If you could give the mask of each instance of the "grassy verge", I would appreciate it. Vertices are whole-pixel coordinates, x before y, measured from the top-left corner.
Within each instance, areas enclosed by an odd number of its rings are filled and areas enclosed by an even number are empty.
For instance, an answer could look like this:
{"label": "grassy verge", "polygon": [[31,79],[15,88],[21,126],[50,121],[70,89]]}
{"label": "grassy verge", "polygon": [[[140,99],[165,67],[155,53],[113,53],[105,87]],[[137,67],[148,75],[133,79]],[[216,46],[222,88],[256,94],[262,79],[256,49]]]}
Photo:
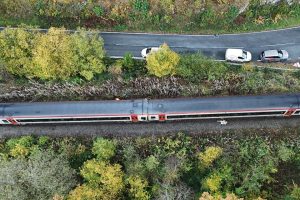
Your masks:
{"label": "grassy verge", "polygon": [[152,7],[146,1],[142,1],[143,6],[145,6],[144,10],[136,10],[136,5],[128,5],[131,13],[118,13],[121,15],[110,15],[107,13],[98,14],[93,10],[88,11],[89,15],[84,17],[80,15],[75,17],[72,13],[67,14],[63,12],[56,13],[54,9],[60,9],[54,7],[50,9],[46,4],[43,8],[46,12],[41,12],[44,10],[32,10],[29,16],[23,13],[24,17],[17,17],[18,15],[9,16],[9,14],[4,15],[0,13],[0,26],[16,26],[23,24],[38,26],[42,28],[48,28],[52,26],[59,27],[63,26],[69,29],[74,29],[77,27],[86,27],[103,31],[153,32],[154,33],[171,33],[194,34],[211,34],[238,33],[260,31],[279,29],[300,26],[300,17],[299,13],[300,9],[300,4],[289,5],[284,1],[274,5],[270,4],[262,5],[257,0],[252,0],[247,10],[239,15],[237,7],[225,4],[219,13],[220,5],[203,7],[200,11],[185,10],[191,13],[187,16],[183,13],[175,13],[171,14],[164,10],[154,12]]}

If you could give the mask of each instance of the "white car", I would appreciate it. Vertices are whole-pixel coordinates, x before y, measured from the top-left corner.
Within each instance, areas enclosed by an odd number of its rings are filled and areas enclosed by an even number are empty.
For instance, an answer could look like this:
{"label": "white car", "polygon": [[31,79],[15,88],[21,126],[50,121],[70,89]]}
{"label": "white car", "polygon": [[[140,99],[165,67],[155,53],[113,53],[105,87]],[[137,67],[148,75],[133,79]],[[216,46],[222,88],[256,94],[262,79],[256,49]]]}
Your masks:
{"label": "white car", "polygon": [[250,62],[252,58],[252,56],[250,52],[249,51],[245,51],[241,49],[227,49],[225,55],[225,59],[226,61],[237,62]]}
{"label": "white car", "polygon": [[157,47],[151,47],[147,48],[144,48],[141,52],[142,57],[145,58],[152,52],[155,52],[159,50],[161,48]]}

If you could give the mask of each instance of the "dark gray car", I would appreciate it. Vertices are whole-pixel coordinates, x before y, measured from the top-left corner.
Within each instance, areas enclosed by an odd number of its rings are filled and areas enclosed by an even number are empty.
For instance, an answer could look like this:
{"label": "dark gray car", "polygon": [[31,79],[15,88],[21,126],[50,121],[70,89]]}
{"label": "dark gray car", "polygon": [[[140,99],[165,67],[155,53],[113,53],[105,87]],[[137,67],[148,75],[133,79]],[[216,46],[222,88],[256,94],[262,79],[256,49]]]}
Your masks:
{"label": "dark gray car", "polygon": [[286,61],[288,59],[288,55],[289,56],[287,51],[285,50],[266,50],[261,53],[260,58],[262,62],[277,62]]}

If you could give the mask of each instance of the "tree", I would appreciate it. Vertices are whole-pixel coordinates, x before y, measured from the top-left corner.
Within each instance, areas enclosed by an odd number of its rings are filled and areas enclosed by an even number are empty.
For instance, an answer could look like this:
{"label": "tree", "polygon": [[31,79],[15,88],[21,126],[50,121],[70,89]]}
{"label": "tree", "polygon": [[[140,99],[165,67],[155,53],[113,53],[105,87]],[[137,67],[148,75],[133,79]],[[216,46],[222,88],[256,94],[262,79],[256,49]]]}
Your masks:
{"label": "tree", "polygon": [[35,44],[34,43],[35,38],[41,34],[33,32],[29,32],[25,30],[20,28],[21,29],[6,29],[0,32],[0,60],[3,62],[5,67],[8,72],[15,75],[22,76],[30,77],[32,73],[29,68],[32,63],[32,50]]}
{"label": "tree", "polygon": [[7,148],[8,146],[9,151],[9,155],[13,156],[14,157],[25,157],[29,154],[31,149],[33,146],[33,137],[31,136],[22,136],[24,137],[17,138],[13,138],[9,139],[6,143]]}
{"label": "tree", "polygon": [[121,165],[117,164],[111,165],[103,161],[98,161],[94,159],[93,160],[89,160],[85,162],[80,172],[83,178],[85,179],[86,183],[82,185],[77,187],[72,191],[70,192],[69,199],[72,200],[95,199],[109,200],[118,199],[121,193],[124,188],[123,178],[124,174],[121,169]]}
{"label": "tree", "polygon": [[148,187],[148,182],[145,180],[144,180],[137,176],[130,176],[127,180],[130,187],[129,190],[129,197],[130,195],[131,199],[140,200],[146,200],[150,199],[150,196],[146,190],[147,185]]}
{"label": "tree", "polygon": [[54,28],[50,28],[47,34],[41,34],[36,38],[35,47],[33,50],[33,63],[30,65],[31,69],[30,71],[33,73],[33,77],[37,77],[44,80],[51,79],[60,79],[65,80],[71,76],[76,74],[76,66],[75,64],[77,60],[73,53],[72,46],[72,41],[69,35],[65,31],[65,29],[61,28],[58,29]]}
{"label": "tree", "polygon": [[108,160],[115,155],[116,147],[115,142],[102,138],[97,138],[96,141],[94,141],[92,150],[93,154],[97,156],[97,159],[106,161]]}
{"label": "tree", "polygon": [[95,32],[89,32],[89,34],[86,30],[82,29],[78,29],[76,33],[71,36],[71,45],[74,52],[75,61],[74,65],[76,65],[79,74],[85,78],[87,80],[91,80],[93,77],[95,73],[101,73],[105,70],[105,66],[103,62],[103,59],[105,55],[105,52],[103,46],[103,41],[99,34]]}
{"label": "tree", "polygon": [[20,200],[25,199],[39,200],[42,199],[52,199],[56,195],[65,195],[76,185],[75,170],[71,169],[68,162],[63,155],[58,155],[48,151],[36,151],[35,153],[30,155],[28,159],[14,159],[6,161],[2,160],[0,162],[0,178],[1,182],[0,187],[0,199]]}
{"label": "tree", "polygon": [[176,67],[178,63],[180,58],[179,55],[171,50],[166,43],[164,43],[157,52],[154,52],[150,53],[146,59],[147,63],[147,68],[150,74],[152,74],[158,77],[162,77],[168,75],[174,75],[176,71]]}

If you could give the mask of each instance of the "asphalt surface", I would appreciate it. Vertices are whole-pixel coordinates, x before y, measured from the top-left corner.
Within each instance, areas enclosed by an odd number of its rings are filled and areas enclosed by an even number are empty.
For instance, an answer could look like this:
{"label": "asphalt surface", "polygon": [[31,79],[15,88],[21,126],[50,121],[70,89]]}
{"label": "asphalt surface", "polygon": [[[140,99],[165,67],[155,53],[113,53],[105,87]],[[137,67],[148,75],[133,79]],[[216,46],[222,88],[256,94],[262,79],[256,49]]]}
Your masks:
{"label": "asphalt surface", "polygon": [[258,132],[262,129],[272,129],[276,130],[282,128],[300,128],[299,120],[300,118],[298,115],[297,117],[285,118],[280,117],[276,118],[267,118],[263,117],[259,118],[239,119],[228,119],[228,125],[222,125],[216,120],[198,120],[178,122],[137,123],[105,123],[71,124],[49,125],[36,125],[14,126],[0,126],[0,138],[8,136],[33,135],[65,136],[107,136],[112,135],[116,137],[129,136],[135,136],[171,134],[182,132],[192,134],[203,135],[216,133],[216,134],[224,132],[224,131],[254,129]]}
{"label": "asphalt surface", "polygon": [[292,28],[272,31],[256,32],[251,33],[233,34],[211,35],[188,35],[166,34],[131,33],[120,33],[106,32],[100,33],[104,40],[105,48],[109,56],[116,57],[122,57],[127,52],[131,52],[134,57],[141,58],[141,49],[148,47],[156,47],[165,42],[175,51],[181,53],[191,53],[200,52],[207,56],[220,60],[224,60],[225,54],[225,50],[228,48],[240,48],[251,51],[253,57],[252,60],[259,60],[259,55],[262,51],[270,49],[283,49],[288,50],[291,61],[300,59],[300,27]]}
{"label": "asphalt surface", "polygon": [[[155,47],[159,46],[164,42],[168,44],[170,48],[179,53],[193,53],[200,52],[205,55],[213,58],[217,60],[224,60],[225,56],[225,50],[228,48],[241,48],[250,51],[252,54],[252,61],[259,60],[259,55],[262,51],[272,49],[286,49],[289,53],[290,61],[300,61],[300,27],[290,28],[277,30],[257,32],[234,34],[206,35],[191,35],[169,34],[134,33],[112,32],[104,32],[100,33],[104,40],[104,44],[106,51],[109,56],[119,58],[123,57],[125,53],[129,52],[132,53],[135,58],[141,59],[141,49],[148,47]],[[42,32],[47,32],[47,29],[36,29]],[[0,27],[0,31],[4,29],[6,27]],[[74,32],[74,30],[67,30],[70,32]]]}

